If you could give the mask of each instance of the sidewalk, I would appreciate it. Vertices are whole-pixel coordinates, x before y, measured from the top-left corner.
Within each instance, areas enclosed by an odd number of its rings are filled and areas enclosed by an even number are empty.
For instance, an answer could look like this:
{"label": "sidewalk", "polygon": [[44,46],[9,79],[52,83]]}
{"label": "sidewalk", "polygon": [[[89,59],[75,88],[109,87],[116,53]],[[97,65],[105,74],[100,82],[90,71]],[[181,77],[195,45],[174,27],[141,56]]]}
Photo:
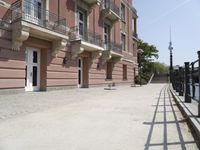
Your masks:
{"label": "sidewalk", "polygon": [[195,141],[187,126],[185,120],[176,106],[168,89],[168,85],[162,84],[150,84],[150,85],[139,87],[121,86],[117,86],[115,90],[106,90],[102,87],[86,89],[77,89],[58,91],[19,94],[13,95],[0,95],[0,150],[88,150],[160,150],[164,149],[173,150],[183,149],[196,150],[198,149]]}
{"label": "sidewalk", "polygon": [[173,89],[171,86],[170,89],[172,93],[175,100],[179,107],[182,112],[182,113],[187,119],[189,123],[194,131],[194,134],[195,132],[197,139],[198,137],[200,141],[200,117],[198,117],[198,101],[191,99],[191,103],[186,103],[185,101],[185,97],[183,96],[179,96],[179,94],[174,90]]}

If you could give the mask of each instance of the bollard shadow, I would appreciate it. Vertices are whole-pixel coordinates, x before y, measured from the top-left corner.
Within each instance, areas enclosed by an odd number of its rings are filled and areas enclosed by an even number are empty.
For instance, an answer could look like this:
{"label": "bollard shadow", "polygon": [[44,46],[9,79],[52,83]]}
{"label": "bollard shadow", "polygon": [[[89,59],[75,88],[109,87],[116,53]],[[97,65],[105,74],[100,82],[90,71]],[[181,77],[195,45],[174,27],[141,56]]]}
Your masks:
{"label": "bollard shadow", "polygon": [[[154,149],[155,148],[167,150],[168,149],[172,147],[170,146],[177,146],[181,147],[182,150],[186,150],[188,144],[193,144],[199,147],[200,145],[200,141],[196,140],[198,139],[192,140],[184,140],[184,136],[183,136],[186,131],[185,130],[183,134],[183,130],[181,129],[182,125],[186,124],[187,120],[185,118],[181,119],[180,120],[176,113],[180,111],[176,111],[175,107],[177,107],[173,100],[172,96],[167,87],[164,87],[160,92],[157,101],[156,105],[152,105],[152,107],[155,107],[153,118],[151,122],[143,122],[144,125],[149,125],[150,127],[147,139],[144,148],[144,150]],[[176,132],[172,133],[169,132],[172,126],[176,128]],[[157,131],[162,132],[161,136],[163,137],[158,137],[155,133],[159,132]],[[173,136],[177,137],[179,137],[175,140],[169,138]],[[168,116],[174,116],[172,117],[173,119],[168,120]],[[162,105],[159,105],[161,101]],[[162,111],[159,111],[161,107]]]}

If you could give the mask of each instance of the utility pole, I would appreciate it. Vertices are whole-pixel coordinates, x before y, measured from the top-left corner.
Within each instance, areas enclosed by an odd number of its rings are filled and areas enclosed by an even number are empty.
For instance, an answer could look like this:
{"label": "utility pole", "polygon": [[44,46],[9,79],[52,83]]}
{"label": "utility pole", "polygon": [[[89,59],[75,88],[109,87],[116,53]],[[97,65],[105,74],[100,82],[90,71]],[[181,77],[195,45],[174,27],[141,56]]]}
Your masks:
{"label": "utility pole", "polygon": [[170,40],[168,50],[169,48],[170,54],[170,66],[169,70],[170,76],[170,83],[172,83],[172,79],[173,67],[173,59],[172,50],[173,50],[171,38],[171,26],[170,29]]}

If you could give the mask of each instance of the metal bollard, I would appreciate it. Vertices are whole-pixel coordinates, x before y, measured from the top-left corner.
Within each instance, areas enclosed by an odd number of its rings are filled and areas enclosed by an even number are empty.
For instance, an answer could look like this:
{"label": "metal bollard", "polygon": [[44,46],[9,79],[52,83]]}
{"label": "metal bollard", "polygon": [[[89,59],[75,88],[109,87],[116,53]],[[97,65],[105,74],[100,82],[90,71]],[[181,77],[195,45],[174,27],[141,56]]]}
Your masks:
{"label": "metal bollard", "polygon": [[198,104],[198,117],[200,117],[200,51],[196,52],[198,53],[198,71],[199,85],[199,98],[198,101],[199,99]]}
{"label": "metal bollard", "polygon": [[183,68],[181,67],[179,67],[179,96],[183,96]]}
{"label": "metal bollard", "polygon": [[190,89],[189,78],[189,62],[185,62],[185,102],[187,103],[191,103]]}
{"label": "metal bollard", "polygon": [[193,62],[191,63],[192,69],[192,74],[191,72],[192,76],[191,74],[192,82],[192,97],[194,100],[195,96],[195,86],[194,73],[194,63]]}

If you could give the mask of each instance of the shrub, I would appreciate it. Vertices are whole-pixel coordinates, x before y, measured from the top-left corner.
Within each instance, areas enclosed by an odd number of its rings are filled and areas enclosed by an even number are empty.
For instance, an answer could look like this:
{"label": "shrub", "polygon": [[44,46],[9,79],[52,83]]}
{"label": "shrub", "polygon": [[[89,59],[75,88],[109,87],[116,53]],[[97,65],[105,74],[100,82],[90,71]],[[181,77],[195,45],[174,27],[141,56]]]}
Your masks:
{"label": "shrub", "polygon": [[[141,77],[139,75],[135,77],[135,82],[136,84],[140,84],[143,85],[148,83],[148,80],[146,80],[145,78],[142,77],[142,76]],[[142,78],[140,79],[140,78]],[[140,83],[141,82],[141,83]]]}

